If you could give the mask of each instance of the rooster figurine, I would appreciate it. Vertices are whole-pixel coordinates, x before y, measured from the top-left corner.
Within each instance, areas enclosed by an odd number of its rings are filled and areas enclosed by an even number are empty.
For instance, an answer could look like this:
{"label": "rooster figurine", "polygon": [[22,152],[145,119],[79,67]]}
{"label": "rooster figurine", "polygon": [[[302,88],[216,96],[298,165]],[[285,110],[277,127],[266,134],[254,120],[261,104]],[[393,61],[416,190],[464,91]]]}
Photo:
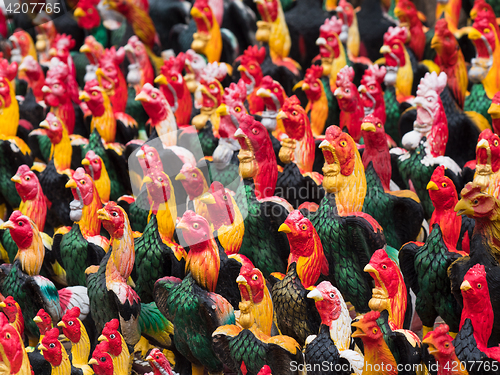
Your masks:
{"label": "rooster figurine", "polygon": [[263,99],[256,94],[256,93],[260,87],[263,76],[262,68],[261,66],[263,63],[265,58],[266,52],[264,47],[259,48],[256,46],[249,46],[237,60],[239,60],[240,64],[237,69],[240,73],[241,79],[245,83],[248,106],[250,114],[257,114],[265,109]]}
{"label": "rooster figurine", "polygon": [[0,314],[0,358],[3,360],[0,363],[0,370],[2,373],[16,375],[32,375],[32,369],[24,345],[23,341],[19,333],[12,325],[8,324],[7,318],[2,314]]}
{"label": "rooster figurine", "polygon": [[434,330],[430,332],[423,338],[422,343],[427,345],[427,349],[431,355],[433,355],[436,360],[438,367],[437,375],[468,375],[465,364],[460,361],[455,353],[455,348],[453,344],[453,338],[448,334],[449,328],[447,324],[439,324]]}
{"label": "rooster figurine", "polygon": [[208,0],[196,0],[191,9],[190,13],[196,23],[197,31],[193,36],[193,40],[191,47],[194,51],[206,56],[208,63],[219,62],[220,60],[222,49],[222,39],[219,25],[217,21],[216,17]]}

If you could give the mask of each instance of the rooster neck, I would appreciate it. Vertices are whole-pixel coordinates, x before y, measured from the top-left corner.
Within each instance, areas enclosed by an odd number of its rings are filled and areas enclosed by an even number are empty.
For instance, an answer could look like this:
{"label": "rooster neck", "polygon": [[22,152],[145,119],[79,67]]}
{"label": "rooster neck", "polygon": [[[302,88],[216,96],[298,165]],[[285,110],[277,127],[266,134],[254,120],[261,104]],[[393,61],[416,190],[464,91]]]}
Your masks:
{"label": "rooster neck", "polygon": [[6,108],[2,108],[0,111],[0,134],[4,136],[16,136],[19,122],[19,105],[15,96],[15,91],[14,86],[12,82],[8,81],[10,89],[10,94],[11,104]]}
{"label": "rooster neck", "polygon": [[482,350],[487,347],[487,344],[492,331],[494,318],[493,311],[489,298],[481,299],[481,301],[475,304],[470,303],[465,297],[464,300],[464,306],[462,312],[460,324],[460,328],[462,327],[466,319],[470,319],[474,330],[474,337],[479,348],[482,347]]}
{"label": "rooster neck", "polygon": [[271,25],[271,31],[269,37],[269,53],[273,61],[282,59],[288,57],[291,46],[291,39],[288,27],[286,22],[284,13],[282,9],[281,3],[278,3],[278,14],[276,19]]}
{"label": "rooster neck", "polygon": [[475,218],[475,225],[473,235],[477,234],[481,234],[487,238],[488,246],[489,253],[498,261],[500,261],[500,222],[497,218],[493,220],[489,218]]}
{"label": "rooster neck", "polygon": [[271,332],[273,321],[273,312],[272,301],[270,293],[266,285],[264,285],[264,296],[261,302],[257,304],[252,302],[252,315],[254,316],[255,322],[258,328],[266,335],[271,336]]}
{"label": "rooster neck", "polygon": [[351,322],[352,320],[349,314],[349,311],[345,302],[342,298],[340,301],[341,305],[341,309],[340,316],[336,320],[332,320],[331,312],[319,311],[322,320],[322,324],[328,325],[331,340],[335,343],[335,345],[340,352],[350,349],[351,339]]}
{"label": "rooster neck", "polygon": [[413,71],[409,55],[405,47],[404,48],[405,65],[398,68],[396,82],[396,93],[397,97],[404,96],[402,97],[407,97],[411,95],[411,90],[413,83]]}
{"label": "rooster neck", "polygon": [[126,283],[133,269],[135,258],[134,241],[130,224],[128,218],[125,217],[123,236],[119,238],[112,238],[110,242],[112,247],[112,252],[106,266],[106,284],[117,281]]}
{"label": "rooster neck", "polygon": [[80,338],[78,342],[72,344],[71,350],[72,358],[72,362],[74,367],[81,368],[84,366],[88,365],[88,359],[90,352],[90,341],[86,330],[83,324],[80,321]]}
{"label": "rooster neck", "polygon": [[213,238],[211,238],[204,242],[190,246],[190,250],[187,256],[186,263],[186,273],[191,272],[192,275],[197,284],[209,292],[215,292],[219,275],[220,265],[220,259],[217,244]]}
{"label": "rooster neck", "polygon": [[14,259],[15,260],[19,260],[21,269],[22,271],[30,276],[34,276],[39,275],[45,255],[45,248],[40,233],[37,228],[32,225],[33,235],[31,244],[27,248],[23,249],[19,249]]}
{"label": "rooster neck", "polygon": [[339,127],[342,129],[347,128],[350,136],[351,135],[355,142],[359,142],[361,135],[361,124],[364,117],[364,109],[360,102],[358,97],[356,101],[356,106],[354,112],[347,112],[342,110],[340,114],[340,123]]}
{"label": "rooster neck", "polygon": [[[383,338],[380,338],[377,342],[371,343],[373,342],[365,343],[364,341],[364,347],[365,351],[364,360],[366,371],[363,372],[363,374],[370,375],[378,375],[382,373],[386,375],[394,375],[398,374],[396,361],[392,353]],[[384,365],[383,372],[380,371],[382,364]]]}
{"label": "rooster neck", "polygon": [[299,167],[303,173],[308,172],[312,172],[312,170],[315,158],[315,144],[309,121],[306,115],[304,136],[297,142],[297,146],[295,152],[295,159]]}
{"label": "rooster neck", "polygon": [[87,206],[84,206],[82,212],[82,217],[78,224],[83,237],[87,239],[87,238],[99,235],[101,227],[101,221],[97,217],[97,210],[102,209],[102,203],[99,196],[97,189],[94,184],[93,191],[93,195],[91,203]]}
{"label": "rooster neck", "polygon": [[66,128],[63,126],[63,134],[60,142],[56,144],[52,144],[51,151],[51,159],[53,159],[55,168],[59,174],[71,167],[72,149],[71,142]]}
{"label": "rooster neck", "polygon": [[106,93],[103,92],[102,94],[104,98],[103,109],[104,110],[100,111],[101,114],[93,117],[91,123],[91,133],[96,128],[104,141],[108,143],[111,143],[115,141],[116,131],[116,122],[112,106],[111,105],[110,100]]}
{"label": "rooster neck", "polygon": [[177,145],[177,124],[176,119],[174,115],[171,111],[165,111],[164,117],[160,120],[152,120],[152,126],[156,129],[157,133],[161,140],[164,148]]}
{"label": "rooster neck", "polygon": [[493,63],[488,73],[481,83],[483,84],[485,91],[487,95],[490,100],[500,89],[500,45],[497,33],[494,27],[493,31],[495,32],[495,49],[493,52]]}
{"label": "rooster neck", "polygon": [[40,230],[44,230],[47,209],[45,196],[41,190],[39,185],[34,196],[22,201],[19,207],[19,209],[22,214],[27,216],[34,221],[34,222]]}
{"label": "rooster neck", "polygon": [[340,174],[334,177],[336,181],[336,189],[337,187],[336,200],[337,206],[340,214],[344,215],[350,212],[361,212],[363,206],[367,188],[366,177],[365,178],[364,167],[361,158],[357,149],[355,151],[355,164],[353,172],[351,175],[347,176]]}

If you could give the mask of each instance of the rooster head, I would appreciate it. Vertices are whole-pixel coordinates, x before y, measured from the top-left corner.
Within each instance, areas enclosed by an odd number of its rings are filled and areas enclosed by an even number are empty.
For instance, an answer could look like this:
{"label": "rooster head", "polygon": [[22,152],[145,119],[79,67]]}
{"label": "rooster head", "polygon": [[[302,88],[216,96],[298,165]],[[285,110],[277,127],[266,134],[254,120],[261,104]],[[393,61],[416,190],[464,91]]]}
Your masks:
{"label": "rooster head", "polygon": [[257,90],[256,94],[263,99],[266,109],[273,111],[279,111],[283,104],[286,98],[286,94],[283,88],[279,82],[275,81],[269,76],[265,76],[262,81],[260,88]]}
{"label": "rooster head", "polygon": [[34,44],[32,39],[29,33],[21,29],[17,29],[9,38],[9,39],[13,45],[14,49],[19,49],[23,58],[27,56],[30,52],[30,48],[34,48]]}
{"label": "rooster head", "polygon": [[386,65],[390,67],[401,67],[406,64],[405,51],[405,44],[407,40],[409,34],[407,28],[398,26],[396,27],[389,27],[388,31],[384,35],[384,44],[380,50],[380,53],[383,54],[386,60]]}
{"label": "rooster head", "polygon": [[65,188],[71,188],[74,199],[80,201],[86,206],[90,205],[94,197],[93,196],[97,191],[95,188],[94,183],[90,175],[86,174],[84,168],[79,167],[74,173],[71,179],[67,183]]}
{"label": "rooster head", "polygon": [[496,47],[496,40],[498,37],[497,32],[498,28],[494,26],[496,22],[492,24],[489,16],[485,12],[479,13],[474,22],[468,36],[469,38],[474,44],[476,48],[477,57],[484,59],[489,59],[491,58]]}
{"label": "rooster head", "polygon": [[448,334],[449,330],[449,326],[445,324],[440,324],[434,330],[430,332],[423,338],[422,343],[428,345],[428,349],[429,353],[439,360],[445,362],[452,357],[455,352],[453,344],[453,337]]}
{"label": "rooster head", "polygon": [[460,287],[461,291],[464,301],[464,305],[473,306],[479,306],[482,302],[489,301],[490,297],[489,294],[488,285],[486,277],[486,273],[484,265],[476,264],[468,270]]}
{"label": "rooster head", "polygon": [[41,335],[43,335],[53,328],[52,325],[52,320],[51,316],[43,309],[40,309],[37,314],[33,319],[39,329]]}
{"label": "rooster head", "polygon": [[440,59],[444,64],[453,62],[457,55],[457,52],[460,48],[456,39],[452,32],[449,30],[447,20],[443,18],[437,21],[435,27],[435,33],[433,39],[432,37],[431,46],[436,52]]}
{"label": "rooster head", "polygon": [[174,108],[174,113],[178,105],[178,99],[182,97],[186,88],[183,76],[182,74],[185,66],[186,55],[181,52],[177,56],[173,56],[166,60],[161,68],[161,74],[155,79],[155,83],[161,84],[162,91],[172,108]]}
{"label": "rooster head", "polygon": [[236,280],[240,291],[242,301],[251,301],[255,304],[259,304],[263,300],[266,286],[266,281],[261,271],[257,268],[255,268],[250,265],[245,265],[241,267],[239,275]]}
{"label": "rooster head", "polygon": [[109,348],[108,352],[114,356],[118,356],[122,351],[123,346],[121,345],[126,345],[122,336],[118,331],[120,324],[118,319],[113,319],[106,323],[103,329],[101,336],[99,336],[98,341],[102,342],[106,342],[109,344]]}
{"label": "rooster head", "polygon": [[340,316],[342,312],[342,307],[346,308],[343,298],[339,290],[332,285],[329,281],[323,281],[315,287],[307,294],[307,298],[310,298],[314,300],[317,309],[321,317],[323,324],[330,325],[332,321],[337,320]]}
{"label": "rooster head", "polygon": [[15,184],[16,189],[23,201],[31,200],[35,199],[35,198],[40,191],[41,187],[38,179],[34,172],[26,165],[21,165],[18,169],[16,173],[11,179]]}
{"label": "rooster head", "polygon": [[221,138],[233,138],[234,133],[239,126],[239,122],[243,114],[247,114],[246,108],[244,102],[246,99],[246,86],[244,81],[240,80],[237,84],[233,83],[225,89],[222,99],[222,104],[218,107],[217,112],[220,116],[219,134]]}
{"label": "rooster head", "polygon": [[492,23],[496,21],[496,16],[493,9],[491,5],[489,4],[484,0],[475,0],[474,5],[470,11],[470,18],[474,21],[478,16],[485,17],[489,18]]}
{"label": "rooster head", "polygon": [[320,145],[327,164],[337,164],[340,168],[340,173],[344,176],[350,176],[354,170],[357,150],[355,142],[349,134],[343,132],[338,126],[333,125],[327,128],[324,141]]}
{"label": "rooster head", "polygon": [[107,341],[103,341],[98,344],[95,349],[89,362],[93,369],[96,375],[114,375],[114,367],[112,359],[109,353],[110,351],[110,345]]}
{"label": "rooster head", "polygon": [[291,260],[298,259],[298,257],[307,257],[311,255],[314,250],[314,236],[315,230],[309,219],[303,216],[299,210],[293,210],[277,231],[286,233],[288,239],[290,244],[290,253],[289,264]]}
{"label": "rooster head", "polygon": [[494,197],[488,194],[482,192],[482,186],[474,182],[470,182],[461,190],[461,198],[456,205],[454,209],[457,215],[466,215],[477,220],[497,220],[496,216],[500,206],[500,202]]}
{"label": "rooster head", "polygon": [[188,194],[191,200],[203,194],[207,189],[208,191],[208,186],[205,177],[199,168],[190,164],[191,163],[185,163],[182,167],[179,174],[175,178],[176,180],[181,181],[181,183]]}
{"label": "rooster head", "polygon": [[148,115],[154,122],[165,119],[171,114],[173,114],[172,110],[167,100],[161,90],[155,87],[149,83],[145,83],[143,87],[139,93],[135,98],[136,101],[140,101],[142,104],[144,109]]}
{"label": "rooster head", "polygon": [[63,333],[71,342],[75,344],[79,342],[81,337],[82,322],[79,320],[80,312],[80,307],[76,306],[69,310],[68,310],[57,325],[57,326],[62,328]]}
{"label": "rooster head", "polygon": [[383,91],[381,86],[384,81],[384,78],[386,74],[386,67],[380,67],[376,64],[369,66],[364,73],[361,80],[361,84],[358,89],[364,107],[373,109],[379,104],[384,103]]}
{"label": "rooster head", "polygon": [[149,169],[142,182],[147,186],[148,193],[154,203],[160,205],[158,204],[166,203],[171,198],[172,188],[170,179],[166,173],[161,170],[157,169]]}
{"label": "rooster head", "polygon": [[220,82],[224,79],[227,74],[227,68],[224,63],[220,64],[213,62],[206,65],[200,76],[200,84],[195,93],[195,104],[199,107],[205,107],[209,108],[218,107],[222,100],[222,95],[224,90]]}
{"label": "rooster head", "polygon": [[157,348],[153,348],[149,353],[146,359],[150,364],[153,368],[159,370],[154,372],[155,375],[158,373],[164,375],[173,375],[172,371],[171,366],[168,360],[164,354]]}
{"label": "rooster head", "polygon": [[163,170],[163,165],[158,152],[155,148],[150,146],[146,143],[137,151],[136,155],[144,175],[147,175],[149,170],[152,169]]}
{"label": "rooster head", "polygon": [[254,87],[259,87],[261,83],[263,76],[261,65],[264,61],[265,57],[265,48],[263,47],[258,48],[258,46],[249,46],[239,58],[240,64],[238,67],[238,72],[240,70],[241,78],[247,86],[252,86],[252,92]]}
{"label": "rooster head", "polygon": [[48,72],[45,80],[45,84],[42,88],[42,92],[44,93],[44,99],[47,104],[52,107],[56,107],[63,103],[66,103],[69,99],[68,92],[68,88],[66,84],[66,80],[68,76],[69,72],[68,66],[64,62],[59,62],[58,64],[50,68]]}
{"label": "rooster head", "polygon": [[85,156],[81,163],[84,167],[87,174],[91,176],[94,181],[96,181],[100,178],[103,166],[103,161],[93,150],[89,150]]}
{"label": "rooster head", "polygon": [[418,25],[422,23],[421,19],[423,15],[419,13],[414,3],[410,0],[399,0],[394,10],[394,15],[399,19],[401,26],[413,27]]}
{"label": "rooster head", "polygon": [[51,143],[55,145],[59,143],[62,139],[65,126],[62,120],[53,113],[52,112],[48,112],[45,120],[40,123],[40,127],[46,130],[47,135],[51,141]]}
{"label": "rooster head", "polygon": [[200,33],[209,34],[213,26],[215,19],[210,5],[208,0],[196,0],[193,5],[191,9],[190,13],[197,26],[197,31]]}
{"label": "rooster head", "polygon": [[203,194],[200,200],[207,205],[211,221],[213,221],[214,227],[217,223],[219,227],[223,225],[231,225],[235,219],[235,211],[234,202],[229,191],[218,181],[214,181],[211,185],[209,190],[207,193]]}
{"label": "rooster head", "polygon": [[458,196],[453,181],[445,175],[445,166],[438,166],[434,171],[431,177],[431,179],[427,186],[427,189],[432,202],[435,208],[448,209],[452,209],[458,200]]}
{"label": "rooster head", "polygon": [[57,34],[52,42],[51,47],[48,53],[53,57],[57,57],[61,62],[67,63],[70,52],[75,46],[75,41],[71,35],[63,34]]}
{"label": "rooster head", "polygon": [[387,140],[384,125],[379,118],[371,114],[363,119],[361,127],[362,135],[366,145],[377,147],[384,146],[387,142]]}
{"label": "rooster head", "polygon": [[447,76],[445,72],[441,72],[438,76],[435,71],[431,73],[426,73],[424,77],[420,81],[414,102],[417,107],[417,116],[416,123],[429,126],[437,122],[442,118],[446,118],[440,95],[446,86],[447,82]]}
{"label": "rooster head", "polygon": [[319,37],[316,41],[316,43],[319,47],[320,53],[321,58],[326,59],[334,59],[340,57],[340,48],[341,42],[339,36],[342,31],[342,21],[337,18],[336,16],[332,16],[330,19],[326,19],[324,23],[320,28],[320,33]]}
{"label": "rooster head", "polygon": [[101,220],[103,226],[109,233],[113,238],[120,238],[123,236],[126,224],[126,214],[122,207],[121,207],[112,201],[107,203],[105,207],[98,210],[97,213],[99,220]]}
{"label": "rooster head", "polygon": [[[206,219],[190,210],[187,210],[184,214],[179,222],[177,223],[176,228],[182,230],[182,234],[186,242],[189,246],[206,242],[213,237],[209,224]],[[190,251],[192,251],[197,248],[191,248]]]}
{"label": "rooster head", "polygon": [[480,134],[476,148],[476,161],[478,166],[485,165],[491,165],[492,172],[497,172],[500,168],[500,137],[489,129],[484,129]]}
{"label": "rooster head", "polygon": [[493,96],[492,101],[492,102],[488,110],[488,115],[489,113],[492,118],[493,119],[500,119],[500,92],[498,92]]}
{"label": "rooster head", "polygon": [[77,20],[79,26],[84,29],[89,30],[98,27],[100,24],[101,20],[99,12],[96,6],[99,4],[99,0],[79,0],[78,6],[74,11],[74,16]]}
{"label": "rooster head", "polygon": [[364,345],[366,343],[370,344],[378,342],[379,340],[383,340],[383,333],[380,328],[377,322],[381,315],[379,311],[370,311],[370,312],[360,317],[359,316],[359,320],[353,322],[352,326],[356,328],[356,331],[352,333],[351,338],[360,337],[363,341]]}
{"label": "rooster head", "polygon": [[311,125],[309,123],[306,111],[302,106],[298,98],[294,95],[285,100],[283,106],[278,114],[277,119],[281,119],[285,128],[286,134],[291,138],[297,140],[301,140],[306,134],[306,127]]}
{"label": "rooster head", "polygon": [[12,62],[10,65],[6,59],[0,57],[0,108],[8,108],[11,104],[12,100],[11,96],[15,92],[10,90],[14,90],[12,83],[15,78],[17,74],[18,69],[18,65],[16,62]]}
{"label": "rooster head", "polygon": [[114,90],[120,83],[120,79],[124,80],[123,75],[119,66],[124,60],[125,56],[125,50],[122,46],[117,50],[114,45],[111,48],[105,49],[103,54],[99,59],[99,65],[101,73],[104,79],[102,79],[101,83],[104,89],[108,92],[108,90]]}
{"label": "rooster head", "polygon": [[130,37],[127,43],[124,47],[125,52],[129,61],[134,62],[138,62],[141,67],[145,66],[149,63],[149,59],[145,45],[141,41],[138,36],[134,35]]}
{"label": "rooster head", "polygon": [[2,303],[1,301],[0,303],[0,307],[1,311],[5,314],[7,318],[9,323],[11,323],[15,321],[18,314],[21,312],[19,304],[16,302],[12,296],[7,296]]}
{"label": "rooster head", "polygon": [[336,97],[340,107],[342,111],[353,112],[359,104],[359,94],[357,89],[353,82],[354,76],[354,72],[353,68],[349,66],[345,66],[338,72],[336,82],[337,87],[334,93],[335,98]]}
{"label": "rooster head", "polygon": [[41,342],[39,349],[42,353],[45,359],[54,367],[56,367],[60,365],[63,359],[62,352],[64,348],[58,339],[59,333],[59,328],[52,328],[46,333]]}
{"label": "rooster head", "polygon": [[265,152],[266,153],[272,150],[272,146],[268,131],[262,124],[249,115],[243,115],[238,128],[234,135],[240,144],[242,150],[251,151],[257,160],[266,158]]}
{"label": "rooster head", "polygon": [[21,72],[24,72],[32,81],[36,81],[42,77],[43,73],[43,72],[38,62],[30,55],[27,55],[23,60],[18,69],[20,73]]}
{"label": "rooster head", "polygon": [[0,356],[5,365],[10,370],[5,373],[15,374],[22,373],[21,368],[23,364],[23,355],[25,351],[22,339],[14,326],[8,324],[7,318],[2,314],[0,314]]}
{"label": "rooster head", "polygon": [[274,23],[278,17],[280,8],[281,8],[281,4],[279,0],[253,0],[257,4],[257,8],[262,20],[268,23]]}
{"label": "rooster head", "polygon": [[10,215],[9,220],[0,225],[0,229],[9,229],[12,238],[20,250],[27,249],[31,246],[34,233],[33,230],[32,225],[35,225],[28,217],[24,215],[19,211],[15,211]]}
{"label": "rooster head", "polygon": [[89,108],[92,112],[93,116],[99,117],[103,115],[106,109],[105,104],[106,99],[104,90],[99,84],[97,80],[94,79],[89,81],[85,85],[84,89],[79,96],[79,100],[86,102]]}
{"label": "rooster head", "polygon": [[314,102],[320,99],[321,96],[324,89],[321,79],[323,75],[323,67],[320,65],[313,65],[307,69],[305,76],[303,81],[298,82],[294,87],[294,89],[300,87],[305,93],[309,101]]}
{"label": "rooster head", "polygon": [[343,22],[345,24],[350,28],[352,24],[354,19],[355,11],[353,6],[348,1],[344,0],[340,0],[337,7],[336,8],[337,15]]}

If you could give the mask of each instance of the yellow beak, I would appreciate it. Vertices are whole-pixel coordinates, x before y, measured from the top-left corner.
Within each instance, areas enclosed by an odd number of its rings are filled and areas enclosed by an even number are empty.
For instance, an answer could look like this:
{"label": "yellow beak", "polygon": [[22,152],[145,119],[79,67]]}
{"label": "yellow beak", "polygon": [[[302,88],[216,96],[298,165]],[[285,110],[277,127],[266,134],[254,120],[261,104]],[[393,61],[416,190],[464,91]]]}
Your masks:
{"label": "yellow beak", "polygon": [[427,185],[426,189],[429,190],[439,190],[439,189],[435,182],[431,181],[427,184]]}
{"label": "yellow beak", "polygon": [[4,230],[7,229],[14,229],[15,227],[13,223],[9,220],[1,224],[0,225],[0,229]]}
{"label": "yellow beak", "polygon": [[380,48],[379,52],[382,54],[386,54],[391,52],[391,48],[389,46],[385,45],[384,45]]}
{"label": "yellow beak", "polygon": [[247,282],[244,276],[240,275],[239,275],[236,280],[236,281],[238,284],[242,284],[246,285],[247,283]]}
{"label": "yellow beak", "polygon": [[99,220],[104,221],[110,220],[110,217],[107,211],[103,208],[102,208],[98,210],[97,211],[97,216]]}
{"label": "yellow beak", "polygon": [[489,108],[488,110],[488,114],[490,114],[495,119],[500,117],[500,104],[498,104],[492,103]]}
{"label": "yellow beak", "polygon": [[307,298],[313,299],[313,300],[318,302],[323,300],[323,297],[319,290],[317,288],[313,288],[307,295]]}
{"label": "yellow beak", "polygon": [[33,321],[36,323],[40,323],[44,321],[38,316],[35,316],[33,319]]}
{"label": "yellow beak", "polygon": [[67,188],[77,188],[77,185],[75,180],[71,178],[67,183],[65,186]]}
{"label": "yellow beak", "polygon": [[44,351],[48,349],[47,348],[41,344],[40,343],[38,347],[40,351]]}
{"label": "yellow beak", "polygon": [[287,234],[292,232],[290,228],[287,224],[283,223],[284,224],[281,224],[278,230],[280,232],[282,232],[287,233]]}
{"label": "yellow beak", "polygon": [[22,181],[19,175],[15,175],[11,178],[11,182],[12,181],[16,183],[21,183]]}
{"label": "yellow beak", "polygon": [[303,88],[304,80],[299,81],[297,84],[295,84],[292,90],[294,91],[298,88],[300,88],[305,89]]}
{"label": "yellow beak", "polygon": [[362,122],[361,129],[363,131],[372,132],[376,132],[376,128],[374,124],[367,122],[363,123]]}
{"label": "yellow beak", "polygon": [[220,116],[225,116],[229,115],[229,111],[227,105],[223,103],[217,108],[216,113]]}
{"label": "yellow beak", "polygon": [[109,340],[105,337],[107,336],[101,335],[98,337],[98,341],[100,342],[103,341],[107,341]]}
{"label": "yellow beak", "polygon": [[143,179],[143,184],[148,184],[153,182],[152,178],[148,176],[145,176]]}
{"label": "yellow beak", "polygon": [[247,70],[243,65],[239,65],[237,69],[237,70],[241,72],[242,71],[247,71]]}
{"label": "yellow beak", "polygon": [[378,272],[373,266],[368,263],[364,268],[364,272],[371,273],[378,273]]}
{"label": "yellow beak", "polygon": [[175,178],[175,180],[180,181],[186,180],[187,179],[185,175],[181,173],[179,173]]}
{"label": "yellow beak", "polygon": [[176,229],[186,230],[190,228],[189,227],[186,223],[181,220],[178,224],[177,222]]}
{"label": "yellow beak", "polygon": [[91,98],[90,97],[87,92],[83,91],[81,91],[79,96],[79,100],[87,102],[88,100],[89,102]]}
{"label": "yellow beak", "polygon": [[90,161],[86,158],[84,158],[81,163],[84,167],[85,166],[90,165]]}
{"label": "yellow beak", "polygon": [[[91,51],[90,47],[87,45],[85,44],[81,46],[79,50],[80,53],[90,53]],[[77,9],[79,9],[78,7]],[[76,14],[76,11],[75,12]]]}
{"label": "yellow beak", "polygon": [[84,12],[83,9],[79,7],[75,9],[74,13],[74,17],[78,19],[79,18],[86,16],[85,10]]}
{"label": "yellow beak", "polygon": [[436,48],[439,44],[440,46],[440,41],[438,37],[436,36],[434,36],[431,41],[431,48]]}
{"label": "yellow beak", "polygon": [[64,322],[62,321],[60,321],[57,325],[57,326],[62,328],[66,328],[66,326]]}
{"label": "yellow beak", "polygon": [[149,101],[149,98],[147,94],[142,91],[141,91],[135,98],[136,101],[147,102]]}
{"label": "yellow beak", "polygon": [[95,358],[91,358],[89,362],[87,363],[90,365],[97,365],[98,363],[98,362]]}
{"label": "yellow beak", "polygon": [[471,40],[476,40],[481,39],[482,34],[481,33],[481,32],[474,28],[471,28],[473,29],[469,32],[468,37]]}
{"label": "yellow beak", "polygon": [[463,215],[464,214],[472,216],[474,213],[474,211],[472,207],[470,206],[469,202],[466,201],[462,198],[463,199],[459,200],[454,209],[455,212],[457,212],[457,216]]}
{"label": "yellow beak", "polygon": [[210,204],[209,205],[217,203],[213,195],[209,193],[205,193],[200,197],[200,201],[206,204]]}
{"label": "yellow beak", "polygon": [[45,129],[49,129],[50,127],[50,125],[48,121],[47,120],[43,120],[39,125],[39,127]]}
{"label": "yellow beak", "polygon": [[472,287],[468,281],[466,280],[464,281],[463,281],[460,287],[460,288],[462,291],[466,291],[472,288]]}
{"label": "yellow beak", "polygon": [[6,306],[5,302],[0,302],[0,308],[5,308]]}
{"label": "yellow beak", "polygon": [[287,114],[283,111],[280,111],[277,116],[276,119],[279,120],[288,119],[288,118]]}
{"label": "yellow beak", "polygon": [[161,74],[155,78],[154,83],[160,84],[161,85],[168,85],[168,82],[166,77],[162,74]]}
{"label": "yellow beak", "polygon": [[196,7],[192,7],[190,13],[193,18],[202,18],[204,16],[202,12],[197,8]]}

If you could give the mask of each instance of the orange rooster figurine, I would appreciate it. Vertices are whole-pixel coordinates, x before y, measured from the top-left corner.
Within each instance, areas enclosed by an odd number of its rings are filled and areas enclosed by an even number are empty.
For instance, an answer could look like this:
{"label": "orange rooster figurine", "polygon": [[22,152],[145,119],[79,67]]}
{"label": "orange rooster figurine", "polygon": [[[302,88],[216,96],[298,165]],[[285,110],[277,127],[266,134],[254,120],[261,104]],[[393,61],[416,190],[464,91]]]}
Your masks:
{"label": "orange rooster figurine", "polygon": [[193,41],[190,47],[195,51],[206,56],[208,63],[219,62],[222,50],[222,39],[218,22],[208,0],[196,0],[193,5],[190,12],[197,26],[197,32],[193,34]]}
{"label": "orange rooster figurine", "polygon": [[2,314],[0,314],[0,372],[4,374],[21,375],[31,375],[33,374],[30,363],[24,345],[22,338],[16,329],[8,323],[7,318]]}
{"label": "orange rooster figurine", "polygon": [[89,150],[85,156],[81,163],[84,167],[87,174],[91,176],[94,181],[96,188],[100,198],[103,203],[107,203],[109,200],[111,187],[111,183],[107,171],[106,167],[102,159],[93,151]]}
{"label": "orange rooster figurine", "polygon": [[447,324],[439,324],[434,330],[430,332],[423,338],[422,343],[427,345],[427,349],[431,355],[433,355],[436,360],[438,367],[437,375],[468,375],[466,368],[464,363],[460,362],[455,352],[455,348],[453,344],[453,338],[448,334],[449,328]]}

